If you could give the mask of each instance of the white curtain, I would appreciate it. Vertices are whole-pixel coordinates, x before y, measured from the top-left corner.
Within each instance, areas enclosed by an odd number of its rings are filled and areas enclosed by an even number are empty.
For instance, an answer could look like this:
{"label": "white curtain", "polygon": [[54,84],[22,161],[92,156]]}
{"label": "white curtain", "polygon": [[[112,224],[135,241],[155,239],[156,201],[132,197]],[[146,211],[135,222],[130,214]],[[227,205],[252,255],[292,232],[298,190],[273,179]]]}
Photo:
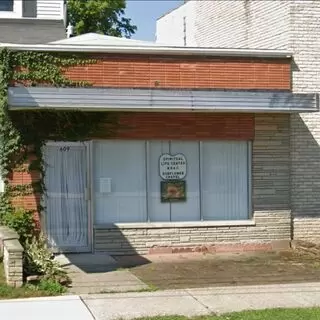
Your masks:
{"label": "white curtain", "polygon": [[45,181],[47,191],[46,204],[46,215],[45,219],[48,238],[50,245],[57,249],[61,248],[65,251],[71,251],[80,249],[88,246],[88,218],[85,195],[86,181],[86,151],[84,146],[69,146],[65,147],[57,146],[47,146],[45,149],[45,160],[47,164],[46,170]]}
{"label": "white curtain", "polygon": [[201,184],[202,203],[201,206],[204,220],[237,220],[248,219],[249,215],[249,178],[248,166],[249,162],[248,151],[248,143],[244,141],[207,141],[202,143]]}
{"label": "white curtain", "polygon": [[[93,151],[93,169],[95,217],[95,224],[101,224],[123,222],[146,222],[146,171],[145,148],[145,141],[139,141],[107,140],[94,142]],[[104,181],[109,181],[109,186],[105,186]]]}

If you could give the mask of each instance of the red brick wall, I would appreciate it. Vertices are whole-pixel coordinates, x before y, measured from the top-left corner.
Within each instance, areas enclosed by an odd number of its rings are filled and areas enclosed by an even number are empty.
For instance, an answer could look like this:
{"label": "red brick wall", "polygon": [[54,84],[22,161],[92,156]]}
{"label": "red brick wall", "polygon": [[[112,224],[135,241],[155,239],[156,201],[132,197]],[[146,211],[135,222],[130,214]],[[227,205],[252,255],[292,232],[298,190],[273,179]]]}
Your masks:
{"label": "red brick wall", "polygon": [[[135,113],[118,113],[118,126],[111,137],[106,133],[107,138],[126,139],[159,139],[194,140],[217,139],[242,140],[252,140],[254,137],[254,114],[245,114],[195,113],[179,113],[139,112]],[[29,195],[17,197],[13,200],[13,204],[17,207],[21,207],[35,211],[35,220],[39,223],[39,216],[37,209],[40,202],[40,194]],[[30,184],[39,181],[39,173],[35,171],[28,172],[20,171],[16,171],[9,176],[10,184],[15,185]]]}
{"label": "red brick wall", "polygon": [[94,56],[99,61],[95,64],[71,67],[66,71],[66,75],[73,80],[90,81],[95,87],[122,87],[145,88],[204,88],[231,89],[285,89],[290,90],[291,86],[291,78],[290,59],[267,59],[251,58],[209,57],[176,57],[154,56],[142,55],[138,56],[128,55],[116,55],[105,54]]}
{"label": "red brick wall", "polygon": [[117,113],[118,117],[118,127],[113,129],[111,136],[106,133],[109,138],[126,139],[142,139],[146,140],[157,139],[196,140],[217,139],[242,140],[252,140],[254,137],[254,114],[242,114],[202,113],[179,113],[141,112],[125,112],[123,113]]}
{"label": "red brick wall", "polygon": [[[12,203],[15,207],[20,208],[24,208],[28,210],[34,210],[34,218],[38,228],[40,227],[40,218],[38,210],[40,204],[41,198],[39,193],[34,192],[27,195],[22,196],[18,196],[12,199]],[[15,171],[9,175],[9,183],[12,185],[29,185],[33,183],[38,182],[40,178],[40,175],[38,171],[32,171],[28,172],[20,171]]]}

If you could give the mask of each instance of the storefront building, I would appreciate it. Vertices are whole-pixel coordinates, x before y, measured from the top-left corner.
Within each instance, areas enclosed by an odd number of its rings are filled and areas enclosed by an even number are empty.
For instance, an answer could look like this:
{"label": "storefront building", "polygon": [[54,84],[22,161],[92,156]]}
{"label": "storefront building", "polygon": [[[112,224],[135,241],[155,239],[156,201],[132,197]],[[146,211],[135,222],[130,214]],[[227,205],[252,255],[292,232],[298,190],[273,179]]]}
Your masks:
{"label": "storefront building", "polygon": [[[88,111],[110,112],[117,117],[117,128],[104,136],[88,137],[85,142],[49,141],[44,150],[47,167],[45,182],[47,190],[41,222],[51,244],[57,251],[72,252],[104,251],[115,254],[169,253],[194,251],[213,252],[255,250],[269,250],[289,246],[291,237],[290,172],[290,114],[301,112],[316,112],[318,108],[317,96],[313,94],[292,94],[291,89],[291,53],[279,50],[217,49],[168,47],[125,40],[124,44],[113,45],[108,36],[103,45],[85,45],[73,38],[59,43],[33,48],[22,45],[11,48],[15,50],[34,50],[68,52],[83,51],[98,60],[96,64],[71,67],[65,72],[70,79],[91,81],[91,88],[9,87],[9,103],[12,111],[52,108],[56,110],[77,109]],[[31,208],[35,206],[35,199],[29,197],[16,204]],[[11,183],[21,183],[23,174],[16,173]]]}

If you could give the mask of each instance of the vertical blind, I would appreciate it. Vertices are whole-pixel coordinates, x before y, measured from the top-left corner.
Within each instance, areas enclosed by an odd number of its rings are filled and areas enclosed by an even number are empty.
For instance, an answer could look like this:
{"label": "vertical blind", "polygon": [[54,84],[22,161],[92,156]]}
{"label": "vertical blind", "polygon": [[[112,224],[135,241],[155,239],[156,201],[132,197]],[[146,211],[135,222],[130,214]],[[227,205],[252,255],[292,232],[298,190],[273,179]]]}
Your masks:
{"label": "vertical blind", "polygon": [[[93,153],[94,202],[95,224],[125,222],[147,222],[218,220],[234,220],[249,219],[249,191],[250,187],[249,170],[250,165],[249,148],[249,143],[245,141],[138,141],[109,140],[94,142]],[[184,155],[187,161],[186,190],[186,201],[161,203],[161,197],[159,167],[159,159],[161,155],[167,153],[174,155],[180,153]]]}

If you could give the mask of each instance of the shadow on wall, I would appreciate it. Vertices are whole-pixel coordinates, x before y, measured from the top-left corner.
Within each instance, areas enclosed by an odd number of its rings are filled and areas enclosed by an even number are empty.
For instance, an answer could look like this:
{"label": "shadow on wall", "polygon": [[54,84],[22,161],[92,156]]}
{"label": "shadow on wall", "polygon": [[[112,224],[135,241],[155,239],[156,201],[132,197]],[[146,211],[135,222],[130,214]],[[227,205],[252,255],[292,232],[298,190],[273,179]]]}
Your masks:
{"label": "shadow on wall", "polygon": [[295,114],[291,116],[291,199],[292,213],[294,218],[311,217],[320,217],[320,149],[319,145],[320,139],[320,117],[319,113],[310,113],[308,114]]}

